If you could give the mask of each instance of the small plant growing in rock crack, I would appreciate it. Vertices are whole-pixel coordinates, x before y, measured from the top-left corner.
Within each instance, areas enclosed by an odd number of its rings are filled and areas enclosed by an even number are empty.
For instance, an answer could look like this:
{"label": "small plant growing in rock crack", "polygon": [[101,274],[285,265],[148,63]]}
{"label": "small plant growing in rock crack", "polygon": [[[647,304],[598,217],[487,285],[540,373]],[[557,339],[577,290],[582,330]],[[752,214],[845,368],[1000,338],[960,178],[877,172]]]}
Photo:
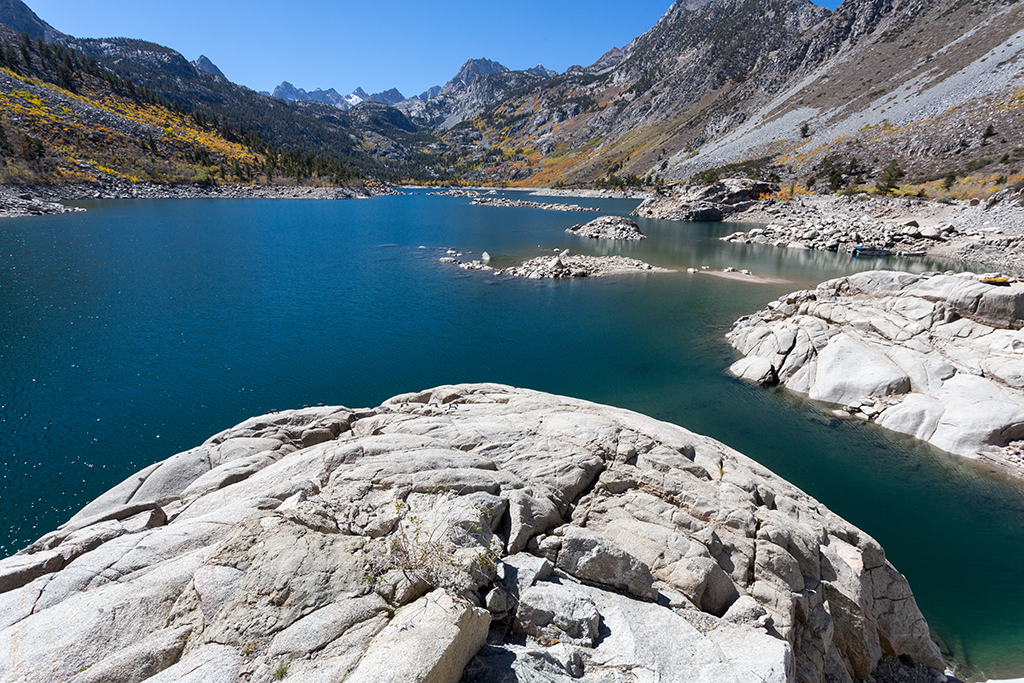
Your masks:
{"label": "small plant growing in rock crack", "polygon": [[278,666],[274,671],[272,675],[275,680],[283,680],[287,676],[288,670],[288,663],[283,663]]}
{"label": "small plant growing in rock crack", "polygon": [[[458,595],[467,585],[474,574],[489,573],[495,569],[501,552],[494,549],[479,550],[475,555],[460,557],[457,551],[464,546],[457,541],[483,533],[488,509],[475,505],[477,520],[468,525],[453,520],[451,507],[441,518],[427,522],[418,515],[412,514],[408,503],[399,501],[394,504],[399,520],[391,534],[383,540],[382,558],[369,566],[364,581],[375,587],[385,575],[394,570],[400,571],[410,583],[422,582],[433,588],[439,588]],[[458,495],[448,490],[438,498],[434,507],[440,507],[454,500]]]}

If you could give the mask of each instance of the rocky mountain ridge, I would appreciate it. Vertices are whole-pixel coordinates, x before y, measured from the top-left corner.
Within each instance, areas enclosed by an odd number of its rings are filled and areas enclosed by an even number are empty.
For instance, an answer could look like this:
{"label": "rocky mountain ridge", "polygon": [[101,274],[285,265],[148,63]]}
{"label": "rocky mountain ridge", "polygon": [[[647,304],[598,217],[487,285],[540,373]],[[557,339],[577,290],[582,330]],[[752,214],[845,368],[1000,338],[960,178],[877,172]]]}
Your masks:
{"label": "rocky mountain ridge", "polygon": [[462,65],[456,75],[437,91],[435,95],[427,99],[410,99],[395,105],[412,120],[422,126],[446,130],[475,117],[489,107],[500,101],[510,93],[526,85],[550,78],[549,71],[541,65],[525,71],[512,71],[500,63],[486,59],[470,59]]}
{"label": "rocky mountain ridge", "polygon": [[[346,97],[332,90],[309,93],[283,83],[278,94],[296,105],[287,113],[256,99],[256,94],[227,82],[214,86],[202,80],[209,75],[166,48],[126,39],[68,40],[77,49],[169,99],[252,120],[244,122],[278,144],[320,149],[382,174],[399,167],[422,178],[537,185],[574,184],[634,185],[681,181],[701,172],[718,172],[778,180],[791,186],[834,190],[871,180],[893,159],[914,179],[968,178],[984,169],[967,191],[976,196],[1023,180],[1024,148],[1018,144],[1024,132],[1024,59],[1024,8],[1010,0],[847,0],[833,13],[804,0],[678,0],[651,29],[587,67],[574,66],[559,76],[540,66],[517,72],[489,59],[470,59],[448,83],[404,100],[396,90],[368,96],[359,90]],[[360,122],[338,116],[358,100],[394,105],[416,130],[414,142],[405,126],[367,131],[367,144],[347,137],[346,125],[361,137]],[[12,22],[34,14],[18,0],[6,0],[12,8],[0,17]],[[264,111],[289,123],[267,122]]]}
{"label": "rocky mountain ridge", "polygon": [[345,111],[363,102],[373,102],[394,105],[406,99],[398,90],[394,88],[380,93],[368,94],[359,86],[350,95],[342,95],[333,88],[326,91],[318,88],[310,92],[284,81],[273,90],[272,97],[292,102],[312,101],[331,105]]}
{"label": "rocky mountain ridge", "polygon": [[68,38],[69,37],[57,30],[41,19],[27,6],[20,0],[0,0],[0,24],[7,26],[16,32],[27,34],[31,39],[40,38],[47,42],[51,42]]}

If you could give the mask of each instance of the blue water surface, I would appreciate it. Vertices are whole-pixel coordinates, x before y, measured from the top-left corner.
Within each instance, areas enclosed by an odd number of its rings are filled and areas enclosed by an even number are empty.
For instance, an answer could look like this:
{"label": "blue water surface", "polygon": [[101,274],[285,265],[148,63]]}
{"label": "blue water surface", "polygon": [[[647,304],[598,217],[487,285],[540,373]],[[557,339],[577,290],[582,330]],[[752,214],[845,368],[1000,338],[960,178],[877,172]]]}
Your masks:
{"label": "blue water surface", "polygon": [[[921,271],[950,264],[902,260],[854,260],[845,255],[726,243],[716,239],[742,226],[637,220],[649,239],[636,243],[600,243],[563,232],[595,215],[472,205],[469,200],[416,194],[354,201],[274,200],[188,200],[92,202],[83,213],[0,221],[0,556],[7,556],[66,520],[82,505],[142,467],[192,446],[254,414],[320,403],[370,407],[395,394],[459,382],[502,382],[631,408],[717,438],[772,468],[881,541],[893,563],[906,574],[936,635],[965,672],[983,676],[1024,675],[1024,495],[1020,486],[958,459],[868,425],[842,420],[786,391],[754,389],[723,374],[736,357],[723,336],[733,321],[788,292],[861,269],[886,266]],[[519,280],[438,263],[449,247],[472,259],[487,250],[498,268],[566,248],[582,253],[624,254],[681,272],[566,281]],[[699,266],[748,268],[773,282],[755,283],[684,272]],[[637,201],[574,199],[568,201],[626,216]]]}

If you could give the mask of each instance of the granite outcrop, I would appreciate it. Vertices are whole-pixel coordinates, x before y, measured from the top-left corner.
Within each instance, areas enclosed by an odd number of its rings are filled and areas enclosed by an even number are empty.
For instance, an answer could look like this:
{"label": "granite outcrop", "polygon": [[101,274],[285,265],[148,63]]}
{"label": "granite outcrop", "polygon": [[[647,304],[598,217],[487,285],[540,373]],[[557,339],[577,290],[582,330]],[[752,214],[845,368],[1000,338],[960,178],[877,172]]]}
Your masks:
{"label": "granite outcrop", "polygon": [[602,210],[599,208],[593,208],[583,207],[575,204],[555,203],[545,203],[526,200],[515,200],[503,198],[487,197],[478,197],[471,203],[474,205],[503,207],[532,208],[554,211],[581,212],[596,212]]}
{"label": "granite outcrop", "polygon": [[582,225],[575,225],[567,229],[566,233],[597,239],[620,240],[641,240],[646,238],[635,222],[625,217],[613,216],[603,216]]}
{"label": "granite outcrop", "polygon": [[939,670],[944,664],[904,577],[889,563],[877,542],[789,483],[722,443],[626,410],[500,385],[459,385],[397,396],[372,409],[317,407],[253,417],[196,447],[145,468],[91,503],[58,529],[0,565],[0,679],[30,682],[299,681],[618,681],[627,679],[689,681],[849,681],[868,678],[884,655],[904,655]]}
{"label": "granite outcrop", "polygon": [[460,253],[449,249],[449,255],[439,259],[441,263],[457,265],[464,270],[477,271],[485,271],[498,275],[505,275],[529,279],[563,279],[596,277],[634,273],[669,273],[677,271],[656,266],[640,260],[619,255],[597,256],[574,254],[569,250],[564,250],[554,256],[543,256],[530,259],[517,266],[501,269],[489,265],[492,257],[485,251],[480,258],[467,261],[458,261]]}
{"label": "granite outcrop", "polygon": [[746,356],[731,367],[732,374],[756,382],[782,384],[813,399],[836,405],[841,413],[875,421],[880,426],[925,440],[948,452],[977,459],[1019,477],[1024,477],[1024,463],[1011,444],[1024,438],[1024,285],[1017,283],[990,284],[970,273],[917,275],[892,271],[869,271],[825,282],[815,289],[788,294],[754,315],[741,318],[727,335],[733,346]]}
{"label": "granite outcrop", "polygon": [[682,188],[674,188],[646,200],[634,210],[632,215],[645,218],[668,220],[703,222],[720,222],[731,214],[741,212],[753,206],[756,201],[779,190],[777,185],[747,178],[733,178],[707,185],[693,185]]}

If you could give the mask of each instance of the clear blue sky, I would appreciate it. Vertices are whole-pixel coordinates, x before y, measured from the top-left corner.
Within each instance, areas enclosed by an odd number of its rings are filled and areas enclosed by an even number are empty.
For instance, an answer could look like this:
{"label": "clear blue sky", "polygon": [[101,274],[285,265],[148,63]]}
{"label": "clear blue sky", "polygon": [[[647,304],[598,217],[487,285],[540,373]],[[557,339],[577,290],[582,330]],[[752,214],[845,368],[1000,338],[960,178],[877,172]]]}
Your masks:
{"label": "clear blue sky", "polygon": [[[79,37],[126,37],[144,39],[173,48],[192,60],[205,53],[231,80],[258,90],[271,90],[284,79],[308,90],[333,87],[344,94],[360,86],[370,93],[396,87],[406,96],[416,95],[431,86],[444,84],[468,58],[487,57],[514,69],[526,69],[539,63],[562,72],[572,64],[591,64],[613,46],[621,47],[652,26],[671,4],[671,0],[522,0],[514,3],[459,0],[437,3],[420,0],[312,0],[287,2],[260,0],[177,0],[169,4],[135,0],[25,0],[39,16],[60,31]],[[840,0],[818,0],[817,4],[834,8]]]}

